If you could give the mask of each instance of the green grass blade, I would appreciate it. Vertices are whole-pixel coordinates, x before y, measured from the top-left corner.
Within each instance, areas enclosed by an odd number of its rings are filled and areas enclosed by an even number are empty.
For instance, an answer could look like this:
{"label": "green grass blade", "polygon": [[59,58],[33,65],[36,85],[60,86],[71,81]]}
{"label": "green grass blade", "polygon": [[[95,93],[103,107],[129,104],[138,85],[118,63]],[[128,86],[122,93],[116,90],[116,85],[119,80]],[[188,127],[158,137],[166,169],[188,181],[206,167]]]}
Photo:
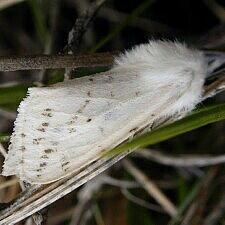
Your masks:
{"label": "green grass blade", "polygon": [[0,88],[0,108],[8,110],[16,110],[18,106],[21,101],[26,95],[27,89],[30,86],[26,85],[16,85],[18,86],[14,86],[8,87]]}
{"label": "green grass blade", "polygon": [[0,142],[8,142],[9,140],[9,135],[1,133],[0,134]]}
{"label": "green grass blade", "polygon": [[37,34],[38,38],[41,42],[43,46],[44,46],[48,37],[48,33],[45,21],[45,14],[44,16],[43,11],[40,4],[42,4],[39,1],[35,0],[28,0],[28,3],[31,9],[32,15],[33,15],[33,19]]}
{"label": "green grass blade", "polygon": [[193,186],[189,193],[184,200],[180,206],[179,206],[177,214],[169,223],[169,225],[176,225],[179,220],[180,220],[182,215],[184,212],[188,207],[191,203],[197,194],[199,190],[201,184],[201,180],[200,182],[198,182],[194,185]]}
{"label": "green grass blade", "polygon": [[109,155],[116,155],[128,151],[126,150],[133,151],[138,148],[144,147],[158,143],[174,137],[176,136],[190,131],[206,125],[215,122],[225,119],[225,103],[217,105],[211,106],[198,110],[194,112],[190,115],[185,118],[174,123],[158,129],[154,131],[148,133],[142,136],[136,138],[130,142],[121,145],[106,153],[104,154]]}

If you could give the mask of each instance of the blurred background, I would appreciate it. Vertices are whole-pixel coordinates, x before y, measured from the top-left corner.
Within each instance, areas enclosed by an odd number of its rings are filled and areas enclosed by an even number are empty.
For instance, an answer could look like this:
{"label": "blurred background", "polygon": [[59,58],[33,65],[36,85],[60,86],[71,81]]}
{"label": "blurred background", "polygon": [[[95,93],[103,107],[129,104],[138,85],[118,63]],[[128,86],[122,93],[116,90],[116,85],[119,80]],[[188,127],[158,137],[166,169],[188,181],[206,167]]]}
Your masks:
{"label": "blurred background", "polygon": [[[46,219],[45,224],[56,225],[66,224],[133,225],[185,224],[190,225],[225,225],[225,178],[224,165],[201,167],[192,166],[184,167],[176,165],[177,161],[185,162],[188,157],[204,154],[216,155],[224,153],[225,145],[225,122],[218,122],[185,134],[153,146],[149,147],[151,154],[160,153],[159,158],[149,157],[147,158],[140,154],[134,154],[126,161],[117,164],[104,174],[49,206],[43,215]],[[106,0],[97,13],[83,37],[81,42],[76,50],[77,53],[94,52],[108,52],[122,51],[140,43],[144,43],[151,39],[161,39],[178,40],[187,43],[191,46],[203,49],[225,50],[225,2],[221,0],[174,0],[170,1],[160,0],[148,0],[144,1],[136,0]],[[82,15],[90,6],[92,1],[86,0],[0,0],[0,56],[7,56],[16,55],[55,54],[62,53],[68,42],[68,36],[78,16]],[[40,85],[44,79],[46,84],[51,84],[63,80],[64,70],[49,70],[47,71],[32,71],[0,72],[0,134],[7,139],[1,143],[1,148],[8,150],[7,136],[11,134],[18,104],[26,94],[28,86]],[[5,203],[15,198],[21,190],[16,177],[5,178],[0,175],[0,202]],[[223,102],[225,95],[221,93],[215,97],[202,103],[201,107],[211,104]],[[148,179],[146,183],[151,186],[150,190],[138,181],[137,174],[131,172],[132,168],[137,170]],[[91,72],[86,70],[76,70],[77,76],[86,75]],[[171,162],[163,163],[162,157],[171,158]],[[158,191],[163,197],[163,205],[157,196]],[[0,156],[0,163],[4,161],[4,156]],[[24,221],[19,224],[32,223]]]}

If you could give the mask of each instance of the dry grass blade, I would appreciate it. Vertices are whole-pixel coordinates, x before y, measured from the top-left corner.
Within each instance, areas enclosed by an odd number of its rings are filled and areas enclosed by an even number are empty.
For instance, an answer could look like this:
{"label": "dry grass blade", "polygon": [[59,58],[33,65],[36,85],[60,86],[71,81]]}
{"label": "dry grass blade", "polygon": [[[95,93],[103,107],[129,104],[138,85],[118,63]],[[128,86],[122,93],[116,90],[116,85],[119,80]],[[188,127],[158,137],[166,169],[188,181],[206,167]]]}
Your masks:
{"label": "dry grass blade", "polygon": [[174,205],[162,192],[153,181],[152,181],[141,171],[130,162],[130,161],[127,160],[123,162],[123,164],[127,171],[132,174],[135,178],[143,187],[164,209],[171,217],[175,216],[177,212],[176,208]]}
{"label": "dry grass blade", "polygon": [[14,112],[7,111],[3,109],[0,109],[0,115],[10,120],[15,120],[16,118],[16,113]]}
{"label": "dry grass blade", "polygon": [[123,188],[121,191],[124,196],[125,197],[130,201],[143,207],[147,208],[147,209],[155,211],[161,213],[166,213],[165,210],[163,210],[160,206],[153,204],[149,203],[146,201],[142,199],[137,197],[129,192],[126,188]]}
{"label": "dry grass blade", "polygon": [[91,165],[78,173],[72,175],[65,179],[63,179],[49,185],[37,186],[33,186],[24,193],[8,208],[2,211],[1,210],[0,219],[2,225],[7,225],[11,223],[15,223],[20,221],[36,212],[40,210],[64,196],[80,186],[99,174],[126,156],[130,152],[128,152],[119,156],[101,159]]}
{"label": "dry grass blade", "polygon": [[220,19],[221,22],[225,22],[225,8],[214,0],[205,0],[203,1],[206,5],[218,19]]}
{"label": "dry grass blade", "polygon": [[6,181],[0,183],[0,190],[11,186],[17,184],[19,182],[17,178],[16,178]]}
{"label": "dry grass blade", "polygon": [[212,184],[219,171],[219,167],[215,166],[216,167],[212,167],[206,176],[202,183],[198,193],[193,202],[189,208],[181,224],[184,225],[197,225],[202,224],[204,210],[208,200],[209,196],[210,192],[209,194],[210,187]]}
{"label": "dry grass blade", "polygon": [[0,3],[0,10],[2,10],[6,8],[16,4],[25,1],[23,0],[1,0]]}
{"label": "dry grass blade", "polygon": [[5,149],[1,143],[0,144],[0,152],[5,159],[6,154],[7,154]]}
{"label": "dry grass blade", "polygon": [[71,218],[70,225],[78,225],[82,224],[81,221],[89,214],[89,210],[92,204],[92,199],[94,195],[95,194],[100,191],[101,188],[104,182],[101,178],[102,178],[102,176],[98,176],[89,183],[85,184],[79,191],[77,194],[78,200],[78,204],[77,202],[76,208]]}
{"label": "dry grass blade", "polygon": [[225,90],[225,74],[222,74],[224,75],[220,75],[222,76],[220,77],[215,81],[209,85],[205,87],[204,99],[211,97]]}
{"label": "dry grass blade", "polygon": [[214,156],[198,155],[199,156],[192,155],[172,156],[170,154],[166,154],[156,150],[145,149],[143,150],[135,152],[137,153],[133,156],[142,157],[151,160],[164,165],[176,167],[191,167],[195,166],[200,167],[214,165],[218,164],[225,163],[225,155]]}

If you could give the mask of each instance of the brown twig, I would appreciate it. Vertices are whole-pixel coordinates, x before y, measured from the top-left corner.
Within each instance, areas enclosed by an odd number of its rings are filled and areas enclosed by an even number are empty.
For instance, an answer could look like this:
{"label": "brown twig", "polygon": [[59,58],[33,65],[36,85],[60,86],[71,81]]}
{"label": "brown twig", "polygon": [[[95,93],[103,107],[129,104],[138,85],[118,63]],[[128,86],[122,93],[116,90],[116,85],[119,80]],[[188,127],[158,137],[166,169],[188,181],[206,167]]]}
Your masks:
{"label": "brown twig", "polygon": [[12,71],[22,70],[45,69],[52,69],[71,68],[88,67],[107,66],[112,65],[113,59],[113,54],[109,53],[95,53],[93,54],[68,55],[49,55],[51,56],[45,55],[23,56],[24,57],[15,56],[5,57],[1,56],[0,59],[0,71],[5,71],[3,72]]}
{"label": "brown twig", "polygon": [[107,0],[97,0],[93,2],[92,2],[86,11],[79,16],[76,20],[72,29],[69,34],[68,40],[68,44],[65,49],[68,52],[77,53],[77,51],[79,47],[83,36],[91,22],[95,16],[99,9],[104,3]]}
{"label": "brown twig", "polygon": [[[50,25],[51,23],[50,31],[48,37],[48,39],[45,44],[44,54],[52,54],[55,46],[55,40],[57,35],[57,30],[59,19],[58,20],[59,14],[59,0],[55,0],[49,3],[51,7],[50,10]],[[49,71],[45,70],[41,70],[39,74],[40,79],[42,84],[44,85],[48,84],[49,78],[50,78],[50,74]]]}
{"label": "brown twig", "polygon": [[[68,54],[77,54],[80,47],[80,44],[83,36],[94,17],[99,9],[103,4],[106,0],[96,0],[90,4],[86,11],[79,16],[76,20],[72,29],[69,33],[68,38],[68,43],[66,47],[64,49],[64,54],[65,52]],[[75,68],[66,68],[64,76],[65,79],[71,79],[76,73]]]}

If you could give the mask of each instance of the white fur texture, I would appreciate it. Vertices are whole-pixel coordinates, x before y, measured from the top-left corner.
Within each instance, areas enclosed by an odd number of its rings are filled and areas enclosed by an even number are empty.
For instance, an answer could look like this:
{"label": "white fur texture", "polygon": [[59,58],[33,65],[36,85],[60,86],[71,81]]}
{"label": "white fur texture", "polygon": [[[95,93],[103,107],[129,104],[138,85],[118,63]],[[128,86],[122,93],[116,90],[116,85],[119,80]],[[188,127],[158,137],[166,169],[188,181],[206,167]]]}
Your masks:
{"label": "white fur texture", "polygon": [[106,72],[62,82],[46,88],[29,88],[27,97],[20,104],[8,154],[4,163],[3,176],[16,175],[22,180],[32,183],[48,183],[66,176],[99,158],[102,152],[109,150],[131,137],[137,132],[160,117],[171,115],[184,109],[188,111],[192,110],[201,99],[202,91],[207,68],[203,54],[199,51],[187,48],[184,44],[160,41],[151,41],[147,44],[143,44],[136,47],[115,59],[115,64],[112,69]]}

